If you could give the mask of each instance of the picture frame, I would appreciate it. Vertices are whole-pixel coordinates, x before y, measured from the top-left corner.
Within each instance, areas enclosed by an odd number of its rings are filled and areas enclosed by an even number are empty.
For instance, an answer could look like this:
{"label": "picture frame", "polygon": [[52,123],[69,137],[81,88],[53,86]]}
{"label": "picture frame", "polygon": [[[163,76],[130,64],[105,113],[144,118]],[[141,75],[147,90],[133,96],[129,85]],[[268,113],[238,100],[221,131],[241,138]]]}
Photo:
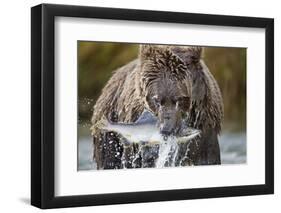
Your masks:
{"label": "picture frame", "polygon": [[[131,203],[164,201],[177,200],[207,198],[211,198],[268,194],[274,194],[274,20],[269,18],[264,18],[233,16],[186,13],[108,8],[80,6],[41,4],[31,8],[31,204],[42,209],[53,208]],[[55,112],[55,56],[55,17],[68,17],[84,19],[93,19],[131,21],[140,21],[146,23],[172,23],[172,24],[231,27],[258,29],[265,29],[265,65],[264,69],[265,75],[265,136],[264,141],[265,163],[265,171],[264,184],[252,184],[232,186],[172,189],[164,190],[150,190],[134,192],[130,192],[95,194],[56,196],[55,193],[56,182],[55,177],[57,171],[55,168],[55,133],[56,129],[55,118],[57,116]]]}

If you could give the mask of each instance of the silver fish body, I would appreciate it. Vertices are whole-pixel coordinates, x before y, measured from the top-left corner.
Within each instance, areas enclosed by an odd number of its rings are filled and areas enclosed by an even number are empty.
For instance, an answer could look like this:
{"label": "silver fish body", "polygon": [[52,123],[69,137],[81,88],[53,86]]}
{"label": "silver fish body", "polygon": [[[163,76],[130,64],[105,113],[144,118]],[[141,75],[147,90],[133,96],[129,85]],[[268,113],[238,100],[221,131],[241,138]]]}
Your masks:
{"label": "silver fish body", "polygon": [[182,128],[178,135],[174,136],[163,136],[160,132],[158,127],[157,129],[157,118],[151,113],[145,110],[140,117],[136,122],[132,123],[111,123],[106,121],[99,127],[103,130],[110,131],[117,133],[120,137],[125,145],[129,145],[135,143],[145,145],[159,144],[167,140],[167,137],[174,137],[178,143],[183,143],[187,142],[196,137],[200,136],[200,130],[195,129],[188,127]]}

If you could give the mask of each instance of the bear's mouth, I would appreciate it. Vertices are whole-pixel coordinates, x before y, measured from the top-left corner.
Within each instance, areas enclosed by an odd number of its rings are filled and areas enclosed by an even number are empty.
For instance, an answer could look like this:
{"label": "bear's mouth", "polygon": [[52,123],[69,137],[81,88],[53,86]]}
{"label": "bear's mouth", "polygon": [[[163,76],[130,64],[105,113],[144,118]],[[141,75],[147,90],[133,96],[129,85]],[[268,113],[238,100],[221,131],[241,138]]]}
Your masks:
{"label": "bear's mouth", "polygon": [[177,135],[175,130],[167,131],[160,130],[160,133],[165,141],[167,141],[169,137],[173,137]]}
{"label": "bear's mouth", "polygon": [[174,129],[168,132],[162,131],[160,129],[160,133],[162,136],[164,141],[167,141],[169,137],[175,137],[179,136],[180,132],[179,129],[175,130],[177,129]]}
{"label": "bear's mouth", "polygon": [[178,128],[164,128],[166,127],[162,125],[164,124],[159,124],[158,127],[161,130],[159,130],[161,135],[163,136],[163,139],[170,137],[177,136],[180,134],[180,129],[181,129],[184,127],[180,125]]}

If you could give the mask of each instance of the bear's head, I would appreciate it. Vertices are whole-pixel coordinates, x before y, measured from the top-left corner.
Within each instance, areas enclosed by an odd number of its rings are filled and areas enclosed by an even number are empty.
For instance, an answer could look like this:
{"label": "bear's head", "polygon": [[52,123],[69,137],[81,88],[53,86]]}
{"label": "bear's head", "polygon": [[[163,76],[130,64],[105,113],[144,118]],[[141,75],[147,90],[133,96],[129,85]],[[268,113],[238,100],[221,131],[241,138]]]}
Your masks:
{"label": "bear's head", "polygon": [[191,79],[190,72],[186,64],[178,54],[173,50],[174,46],[150,45],[141,45],[140,50],[140,61],[141,69],[138,80],[139,80],[141,95],[144,99],[145,107],[155,115],[158,117],[158,124],[162,135],[176,135],[180,129],[182,124],[182,120],[188,115],[190,109],[192,84]]}

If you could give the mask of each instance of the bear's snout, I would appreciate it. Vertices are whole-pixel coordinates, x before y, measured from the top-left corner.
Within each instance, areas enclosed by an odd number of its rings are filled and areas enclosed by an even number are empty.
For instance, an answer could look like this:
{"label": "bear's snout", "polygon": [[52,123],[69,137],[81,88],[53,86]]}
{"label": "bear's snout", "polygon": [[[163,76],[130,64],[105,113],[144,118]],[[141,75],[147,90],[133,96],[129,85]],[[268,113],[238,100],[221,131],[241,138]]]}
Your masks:
{"label": "bear's snout", "polygon": [[164,136],[166,136],[175,135],[177,131],[176,132],[179,118],[180,119],[176,110],[172,111],[173,112],[168,112],[164,110],[160,115],[159,121],[160,133]]}

